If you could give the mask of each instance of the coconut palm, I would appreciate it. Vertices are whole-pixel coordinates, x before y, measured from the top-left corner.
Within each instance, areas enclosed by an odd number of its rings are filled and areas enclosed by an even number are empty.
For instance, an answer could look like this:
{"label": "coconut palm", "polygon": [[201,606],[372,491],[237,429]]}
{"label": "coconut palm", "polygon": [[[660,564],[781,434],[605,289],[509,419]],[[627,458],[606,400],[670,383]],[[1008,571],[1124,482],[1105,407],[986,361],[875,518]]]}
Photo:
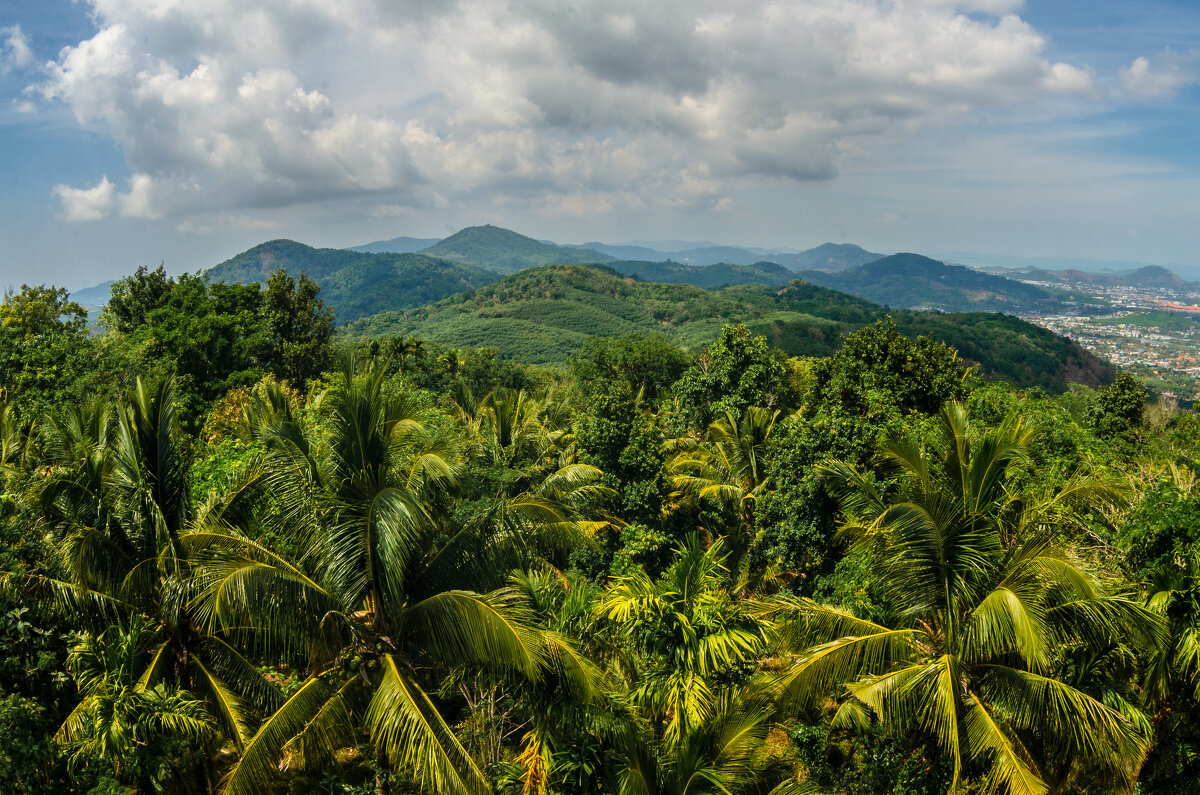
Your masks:
{"label": "coconut palm", "polygon": [[702,724],[690,726],[677,738],[655,737],[652,731],[633,729],[620,736],[616,744],[625,764],[620,776],[620,795],[707,795],[712,792],[733,795],[743,792],[764,792],[782,776],[770,769],[776,760],[766,746],[773,715],[772,708],[743,689],[726,693],[713,704],[706,720]]}
{"label": "coconut palm", "polygon": [[278,519],[273,532],[298,553],[292,559],[233,531],[192,534],[188,541],[206,560],[200,606],[211,628],[229,631],[263,653],[304,660],[308,675],[294,695],[264,722],[225,781],[227,794],[260,792],[278,777],[279,767],[318,767],[332,762],[339,748],[356,745],[360,731],[368,734],[383,763],[396,767],[429,792],[474,793],[488,789],[483,772],[449,727],[429,689],[458,668],[532,680],[558,669],[570,655],[559,641],[538,631],[531,613],[505,581],[513,566],[536,553],[522,531],[544,523],[563,529],[574,521],[561,503],[541,494],[503,504],[471,520],[472,528],[452,525],[443,517],[461,470],[456,431],[422,424],[418,407],[405,396],[388,397],[381,371],[358,376],[349,371],[344,388],[322,397],[320,416],[304,417],[281,395],[266,394],[252,410],[248,428],[267,449],[263,464]]}
{"label": "coconut palm", "polygon": [[[83,625],[101,629],[115,620],[140,622],[145,628],[140,637],[154,639],[133,687],[136,693],[149,693],[159,685],[194,692],[218,719],[226,737],[238,748],[252,731],[255,714],[274,708],[279,694],[225,638],[199,630],[188,607],[191,567],[182,537],[195,520],[218,524],[236,512],[249,487],[236,488],[195,512],[191,503],[181,437],[175,414],[174,379],[166,378],[150,384],[139,380],[124,401],[114,407],[102,400],[87,401],[45,421],[40,431],[39,483],[35,495],[53,547],[55,570],[27,575],[9,586],[73,611]],[[64,723],[65,730],[92,708],[86,697]]]}
{"label": "coconut palm", "polygon": [[729,510],[737,517],[738,525],[726,536],[730,552],[729,568],[734,577],[738,574],[746,554],[756,537],[755,510],[758,499],[772,486],[767,472],[766,449],[775,429],[780,412],[751,406],[739,420],[730,412],[708,426],[701,440],[678,439],[667,443],[669,447],[677,451],[667,464],[672,476],[672,482],[679,494]]}
{"label": "coconut palm", "polygon": [[1016,418],[981,434],[972,434],[965,409],[952,403],[941,412],[939,432],[924,445],[913,439],[889,437],[882,446],[884,485],[848,465],[832,464],[825,471],[847,517],[844,531],[870,556],[890,621],[878,624],[807,600],[793,603],[801,620],[796,660],[778,683],[786,697],[818,701],[836,693],[842,701],[834,725],[851,726],[875,718],[896,732],[923,739],[946,757],[953,772],[952,792],[970,772],[985,792],[1042,793],[1087,773],[1110,786],[1131,786],[1147,750],[1148,738],[1131,720],[1063,677],[1062,654],[1078,648],[1156,642],[1163,632],[1153,614],[1132,600],[1108,594],[1049,542],[1054,526],[1072,502],[1095,493],[1089,484],[1077,479],[1057,495],[1033,499],[1008,488],[1013,465],[1022,460],[1032,433]]}
{"label": "coconut palm", "polygon": [[660,727],[657,733],[673,742],[702,727],[715,713],[727,687],[748,679],[772,635],[768,606],[748,600],[737,600],[724,588],[728,574],[723,543],[719,539],[705,550],[694,535],[676,550],[676,560],[657,582],[640,569],[616,580],[596,606],[597,619],[619,631],[634,653],[634,660],[623,663],[632,701],[647,719]]}

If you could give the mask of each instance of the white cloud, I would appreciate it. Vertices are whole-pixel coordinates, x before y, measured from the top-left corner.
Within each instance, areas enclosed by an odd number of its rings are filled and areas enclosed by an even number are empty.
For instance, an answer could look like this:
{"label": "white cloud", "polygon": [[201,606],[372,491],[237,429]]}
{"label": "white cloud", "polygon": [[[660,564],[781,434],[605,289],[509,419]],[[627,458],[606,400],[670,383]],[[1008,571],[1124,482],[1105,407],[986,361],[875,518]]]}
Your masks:
{"label": "white cloud", "polygon": [[99,183],[90,188],[74,188],[61,184],[55,185],[52,192],[61,202],[63,209],[63,218],[68,221],[93,221],[98,220],[110,214],[116,203],[115,187],[105,175]]}
{"label": "white cloud", "polygon": [[1099,90],[1095,78],[1095,71],[1090,67],[1081,68],[1065,63],[1059,62],[1052,65],[1045,76],[1043,85],[1048,91],[1065,94],[1074,94],[1091,97],[1099,96]]}
{"label": "white cloud", "polygon": [[5,74],[15,68],[22,69],[30,66],[33,62],[33,53],[28,38],[19,25],[15,25],[7,27],[0,27],[0,37],[4,38],[0,46],[0,74]]}
{"label": "white cloud", "polygon": [[[1046,39],[1018,17],[1016,0],[812,0],[808,2],[711,0],[578,0],[470,0],[397,4],[387,0],[279,0],[250,4],[233,0],[91,0],[99,29],[94,37],[62,52],[38,88],[44,100],[65,102],[82,122],[107,124],[135,175],[129,188],[104,211],[144,218],[373,196],[375,208],[428,207],[487,198],[564,215],[641,207],[719,206],[731,191],[750,184],[828,179],[878,144],[953,123],[971,112],[1057,93],[1093,94],[1096,86],[1090,69],[1045,60]],[[88,189],[55,189],[65,206]]]}
{"label": "white cloud", "polygon": [[1138,57],[1127,67],[1121,69],[1119,75],[1122,88],[1129,94],[1136,97],[1166,97],[1173,96],[1186,86],[1197,82],[1195,64],[1199,57],[1195,52],[1186,56],[1175,53],[1168,48],[1157,55],[1153,63],[1147,57]]}

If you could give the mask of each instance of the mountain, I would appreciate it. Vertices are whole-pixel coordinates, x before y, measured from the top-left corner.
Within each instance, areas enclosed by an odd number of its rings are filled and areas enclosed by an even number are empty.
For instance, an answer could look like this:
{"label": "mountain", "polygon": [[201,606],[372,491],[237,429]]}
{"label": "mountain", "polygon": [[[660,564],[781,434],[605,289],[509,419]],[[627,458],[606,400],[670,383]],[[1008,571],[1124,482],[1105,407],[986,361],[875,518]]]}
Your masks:
{"label": "mountain", "polygon": [[101,308],[106,305],[110,297],[112,285],[116,283],[114,279],[93,286],[75,291],[70,294],[70,300],[77,302],[86,308]]}
{"label": "mountain", "polygon": [[338,322],[343,323],[385,310],[405,309],[436,301],[448,295],[484,285],[496,279],[496,274],[468,264],[451,262],[420,254],[369,254],[340,249],[318,249],[290,240],[274,240],[254,247],[214,267],[207,272],[212,279],[226,282],[265,283],[274,269],[284,268],[294,275],[305,272],[321,286],[321,298],[333,309]]}
{"label": "mountain", "polygon": [[754,283],[773,285],[782,285],[792,280],[795,275],[782,266],[771,262],[760,262],[750,265],[736,265],[721,263],[699,267],[669,262],[657,262],[621,260],[607,263],[608,267],[624,275],[648,282],[681,283],[711,289],[735,284]]}
{"label": "mountain", "polygon": [[898,308],[935,309],[950,312],[974,311],[1016,313],[1053,310],[1062,306],[1060,295],[1043,288],[956,265],[950,265],[916,254],[902,253],[893,255],[838,273],[802,272],[801,277],[820,285],[863,297],[875,302]]}
{"label": "mountain", "polygon": [[509,274],[529,267],[557,264],[580,264],[603,263],[615,260],[612,256],[593,250],[544,243],[509,230],[489,225],[466,228],[428,248],[423,249],[421,253],[438,258],[472,265],[502,274]]}
{"label": "mountain", "polygon": [[867,251],[855,244],[843,244],[826,243],[791,256],[791,262],[780,263],[794,270],[841,271],[861,266],[882,259],[885,255]]}
{"label": "mountain", "polygon": [[435,245],[440,242],[439,238],[396,237],[388,240],[376,241],[358,246],[348,247],[348,250],[363,253],[413,253]]}
{"label": "mountain", "polygon": [[[827,355],[835,351],[847,334],[882,317],[886,310],[871,302],[798,280],[785,286],[741,285],[708,291],[692,285],[638,281],[606,266],[562,266],[531,268],[481,288],[448,297],[432,305],[364,317],[348,326],[348,335],[410,334],[455,347],[494,347],[502,356],[536,364],[564,363],[590,335],[663,334],[686,347],[697,349],[716,339],[722,324],[742,322],[793,356]],[[1071,381],[1094,386],[1113,378],[1113,369],[1071,341],[1012,316],[979,313],[952,315],[923,312],[892,313],[901,331],[910,336],[925,333],[958,349],[968,361],[980,363],[982,372],[1022,386],[1038,386],[1052,393],[1063,392]]]}
{"label": "mountain", "polygon": [[1170,270],[1162,266],[1150,265],[1137,269],[1124,277],[1134,286],[1171,289],[1184,289],[1190,284]]}
{"label": "mountain", "polygon": [[1014,271],[1008,271],[1003,274],[1011,278],[1050,284],[1073,285],[1087,285],[1113,287],[1136,287],[1179,290],[1196,289],[1200,286],[1193,282],[1187,282],[1174,272],[1166,267],[1154,265],[1147,265],[1133,270],[1119,273],[1096,273],[1073,269],[1051,271],[1040,268],[1032,268]]}

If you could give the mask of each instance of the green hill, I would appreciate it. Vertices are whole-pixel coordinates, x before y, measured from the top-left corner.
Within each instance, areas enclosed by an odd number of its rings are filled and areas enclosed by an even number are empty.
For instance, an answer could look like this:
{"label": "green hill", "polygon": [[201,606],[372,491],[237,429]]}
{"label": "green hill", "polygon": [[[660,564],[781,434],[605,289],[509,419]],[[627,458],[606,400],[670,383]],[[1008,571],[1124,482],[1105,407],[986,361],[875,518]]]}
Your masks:
{"label": "green hill", "polygon": [[[687,348],[697,349],[713,341],[723,324],[742,322],[792,355],[811,356],[832,354],[847,334],[882,317],[886,310],[868,301],[796,280],[787,286],[743,285],[708,291],[692,285],[643,282],[603,266],[551,266],[526,270],[489,285],[446,298],[432,305],[409,310],[384,312],[349,324],[348,335],[411,334],[456,347],[492,347],[505,357],[536,364],[563,363],[591,335],[611,336],[662,333]],[[1051,392],[1062,392],[1071,381],[1095,385],[1112,378],[1112,369],[1067,339],[1014,317],[992,314],[945,315],[921,312],[895,312],[896,324],[908,335],[926,333],[957,348],[970,361],[979,363],[983,372],[1022,386],[1039,386]]]}
{"label": "green hill", "polygon": [[466,228],[430,247],[422,250],[423,254],[455,262],[465,263],[503,274],[508,274],[531,267],[546,265],[604,263],[613,261],[613,257],[593,250],[544,243],[509,230],[489,225]]}
{"label": "green hill", "polygon": [[226,282],[265,283],[273,270],[283,268],[296,275],[304,271],[321,286],[321,298],[332,308],[340,324],[385,310],[410,308],[436,301],[448,295],[484,285],[496,279],[496,274],[467,264],[450,262],[419,254],[369,254],[340,249],[318,249],[291,240],[276,240],[261,244],[210,269],[207,274],[214,280]]}
{"label": "green hill", "polygon": [[1061,306],[1061,300],[1057,294],[1043,288],[956,265],[950,265],[916,254],[902,253],[893,255],[838,273],[806,271],[800,273],[801,277],[816,284],[863,297],[875,302],[900,309],[916,308],[958,312],[973,311],[1014,313],[1053,311]]}

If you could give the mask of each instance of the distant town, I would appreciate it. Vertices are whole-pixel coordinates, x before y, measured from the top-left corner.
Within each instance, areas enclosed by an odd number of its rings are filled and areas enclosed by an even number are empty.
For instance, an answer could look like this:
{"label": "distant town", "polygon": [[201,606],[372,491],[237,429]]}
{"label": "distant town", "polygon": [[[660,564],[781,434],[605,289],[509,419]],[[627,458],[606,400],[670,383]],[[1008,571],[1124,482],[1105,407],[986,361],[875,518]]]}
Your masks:
{"label": "distant town", "polygon": [[[1076,283],[1069,286],[1074,291],[1083,292],[1109,303],[1108,314],[1082,314],[1026,315],[1027,319],[1074,340],[1089,350],[1144,379],[1157,393],[1177,396],[1182,406],[1189,406],[1200,398],[1200,285],[1190,284],[1182,288],[1157,288]],[[1026,283],[1060,290],[1063,285],[1021,278]]]}

